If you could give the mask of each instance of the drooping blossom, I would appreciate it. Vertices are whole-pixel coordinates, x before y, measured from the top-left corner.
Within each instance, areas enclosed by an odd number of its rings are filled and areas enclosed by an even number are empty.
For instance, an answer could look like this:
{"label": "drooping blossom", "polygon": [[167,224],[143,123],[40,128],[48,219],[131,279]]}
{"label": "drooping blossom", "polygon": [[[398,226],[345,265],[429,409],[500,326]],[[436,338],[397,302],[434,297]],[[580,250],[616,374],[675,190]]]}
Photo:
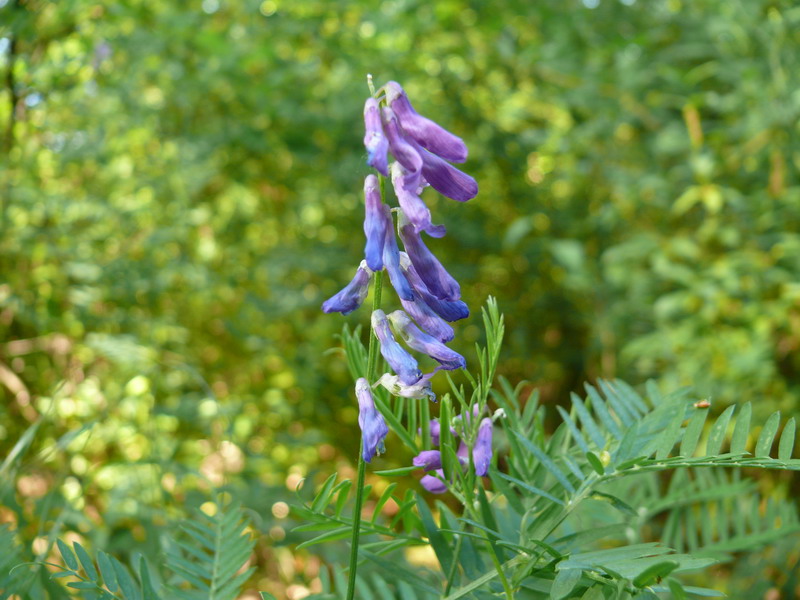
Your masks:
{"label": "drooping blossom", "polygon": [[462,139],[446,130],[436,123],[420,115],[415,111],[402,87],[397,82],[391,81],[384,86],[387,102],[397,117],[404,131],[419,144],[431,152],[438,155],[447,160],[458,163],[464,162],[467,158],[468,150]]}
{"label": "drooping blossom", "polygon": [[422,378],[422,373],[419,369],[416,359],[404,349],[395,339],[385,314],[381,309],[373,311],[371,320],[372,328],[380,343],[380,349],[381,353],[389,365],[396,373],[401,383],[408,386],[415,384]]}
{"label": "drooping blossom", "polygon": [[[473,467],[477,476],[487,476],[492,457],[492,419],[487,417],[481,420],[475,442],[471,451]],[[443,472],[440,468],[441,458],[441,451],[433,450],[427,450],[420,453],[413,460],[414,466],[422,467],[427,471],[435,470],[439,477],[444,478]],[[458,431],[450,425],[451,436],[459,443],[456,455],[462,469],[466,469],[469,463],[470,449],[461,437],[463,431],[459,426]],[[447,489],[443,481],[431,475],[426,475],[420,481],[424,488],[433,493],[443,493]],[[440,445],[441,424],[436,418],[429,422],[429,430],[434,447]],[[468,427],[470,420],[481,414],[477,403],[471,413],[463,413],[453,418],[453,425],[459,421]]]}
{"label": "drooping blossom", "polygon": [[368,381],[364,378],[360,378],[356,381],[355,390],[359,406],[359,413],[358,422],[362,432],[362,458],[369,463],[376,453],[381,454],[384,450],[384,440],[389,431],[388,427],[382,415],[376,408]]}
{"label": "drooping blossom", "polygon": [[447,229],[442,225],[433,225],[430,210],[420,197],[418,192],[407,187],[404,180],[406,173],[405,169],[397,162],[393,162],[390,168],[393,186],[401,209],[404,214],[413,225],[417,232],[425,231],[429,235],[438,239],[445,235]]}
{"label": "drooping blossom", "polygon": [[472,451],[473,462],[476,474],[480,476],[486,476],[492,459],[492,420],[489,418],[483,418],[479,426],[478,433],[476,441]]}
{"label": "drooping blossom", "polygon": [[384,134],[381,122],[380,110],[378,102],[375,98],[369,97],[366,102],[364,108],[365,135],[364,140],[364,144],[368,154],[368,158],[367,163],[378,171],[384,176],[388,176],[387,159],[388,141]]}
{"label": "drooping blossom", "polygon": [[[371,321],[382,355],[396,374],[386,373],[373,385],[382,385],[396,396],[435,400],[430,381],[436,370],[462,368],[465,362],[462,356],[443,345],[455,335],[449,322],[469,316],[469,309],[460,299],[460,288],[421,240],[422,231],[433,237],[445,236],[445,226],[433,224],[430,210],[421,197],[424,188],[430,186],[446,196],[462,202],[474,197],[479,189],[475,180],[449,163],[463,162],[468,154],[463,141],[431,120],[417,113],[400,85],[391,81],[381,89],[384,99],[370,98],[364,104],[365,144],[369,165],[385,176],[390,176],[389,153],[395,159],[391,169],[392,182],[399,205],[398,225],[405,252],[400,254],[390,207],[384,203],[379,180],[371,174],[364,181],[365,203],[364,231],[366,238],[364,258],[351,283],[323,304],[323,311],[347,314],[360,306],[366,297],[373,272],[385,269],[405,311],[397,311],[392,323],[411,349],[428,354],[441,364],[434,371],[423,375],[415,358],[399,344],[383,310],[374,310]],[[368,382],[362,377],[355,385],[359,404],[359,420],[364,442],[363,459],[368,462],[382,447],[389,428],[375,405]],[[439,493],[446,491],[446,484],[429,474],[422,480],[427,489]],[[435,457],[436,451],[431,451],[425,467],[443,475]],[[440,425],[434,420],[429,428],[434,443],[439,444]],[[466,447],[463,442],[456,453],[464,465]]]}
{"label": "drooping blossom", "polygon": [[426,475],[421,478],[420,483],[426,490],[432,493],[439,494],[445,493],[447,490],[447,486],[442,480],[444,477],[444,472],[440,468],[435,471],[439,476],[439,478],[430,475]]}
{"label": "drooping blossom", "polygon": [[399,250],[392,225],[391,215],[388,207],[384,205],[384,210],[385,218],[388,223],[385,233],[385,238],[383,250],[383,262],[393,287],[401,300],[410,301],[414,299],[414,294],[410,284],[407,279],[400,266],[400,255]]}
{"label": "drooping blossom", "polygon": [[437,450],[424,450],[414,457],[412,465],[424,468],[425,471],[429,471],[442,468],[441,452]]}
{"label": "drooping blossom", "polygon": [[400,128],[395,115],[389,108],[384,107],[381,114],[385,133],[388,140],[389,150],[399,164],[404,168],[403,183],[409,190],[416,190],[422,184],[422,176],[423,160],[415,144],[406,137]]}
{"label": "drooping blossom", "polygon": [[434,337],[422,331],[416,326],[405,312],[398,310],[389,314],[388,318],[395,331],[405,342],[412,349],[425,354],[439,362],[444,370],[452,370],[466,367],[466,361],[463,356],[451,349]]}
{"label": "drooping blossom", "polygon": [[440,317],[426,304],[420,300],[415,298],[412,300],[407,300],[401,299],[401,303],[404,309],[422,329],[440,341],[444,343],[451,341],[454,337],[454,331],[452,327]]}
{"label": "drooping blossom", "polygon": [[433,311],[433,312],[446,321],[453,322],[468,317],[470,313],[467,304],[460,300],[454,301],[442,300],[432,295],[422,280],[405,252],[400,252],[400,265],[417,298],[427,304]]}
{"label": "drooping blossom", "polygon": [[417,382],[411,385],[406,385],[400,382],[399,376],[387,373],[383,374],[378,380],[375,385],[381,385],[390,392],[393,396],[415,399],[426,399],[435,402],[437,397],[431,388],[431,379],[435,372],[423,374]]}
{"label": "drooping blossom", "polygon": [[407,254],[417,273],[432,294],[441,300],[456,301],[460,299],[460,287],[458,283],[444,268],[439,261],[427,247],[419,234],[400,211],[398,225],[400,236]]}
{"label": "drooping blossom", "polygon": [[366,237],[365,254],[366,263],[372,271],[378,271],[383,270],[383,260],[384,246],[387,233],[392,227],[391,219],[387,217],[387,208],[381,200],[378,178],[371,174],[366,177],[364,186],[365,198],[365,216],[363,229]]}
{"label": "drooping blossom", "polygon": [[372,272],[367,265],[366,261],[362,261],[350,283],[336,294],[324,302],[321,309],[326,313],[339,312],[345,315],[355,310],[362,304],[368,293]]}
{"label": "drooping blossom", "polygon": [[405,169],[404,184],[409,190],[415,190],[423,181],[447,197],[462,202],[474,198],[478,192],[478,185],[474,178],[461,171],[436,154],[428,151],[407,134],[398,122],[397,117],[390,108],[384,107],[381,114],[385,132],[389,145],[389,151]]}
{"label": "drooping blossom", "polygon": [[411,145],[420,154],[422,161],[421,175],[428,184],[443,195],[456,201],[465,202],[475,197],[478,192],[478,185],[474,178],[453,166],[438,156],[425,150],[412,141]]}

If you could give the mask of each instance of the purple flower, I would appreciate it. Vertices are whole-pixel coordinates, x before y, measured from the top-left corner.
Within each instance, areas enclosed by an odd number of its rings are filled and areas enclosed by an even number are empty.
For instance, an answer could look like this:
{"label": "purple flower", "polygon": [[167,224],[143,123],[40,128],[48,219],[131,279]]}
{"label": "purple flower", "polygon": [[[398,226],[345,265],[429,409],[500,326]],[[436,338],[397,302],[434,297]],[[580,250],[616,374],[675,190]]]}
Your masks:
{"label": "purple flower", "polygon": [[415,191],[422,183],[422,176],[423,160],[417,145],[406,138],[400,128],[395,115],[389,108],[384,107],[382,112],[384,128],[388,139],[389,149],[395,158],[405,169],[404,182],[407,188]]}
{"label": "purple flower", "polygon": [[454,200],[463,202],[474,198],[478,193],[478,185],[474,178],[454,167],[438,156],[425,150],[411,141],[411,145],[421,157],[422,163],[421,173],[424,180],[443,195]]}
{"label": "purple flower", "polygon": [[387,157],[388,141],[384,134],[381,122],[379,105],[376,99],[370,98],[365,102],[364,113],[365,131],[364,144],[368,153],[368,157],[367,164],[379,171],[383,176],[388,176]]}
{"label": "purple flower", "polygon": [[401,209],[417,232],[425,231],[432,237],[441,238],[446,234],[446,228],[442,225],[432,225],[430,211],[416,191],[409,190],[406,186],[404,178],[406,174],[405,170],[399,163],[395,162],[390,167],[393,186]]}
{"label": "purple flower", "polygon": [[427,287],[418,274],[406,252],[400,252],[400,265],[415,294],[415,296],[429,306],[434,312],[445,320],[451,322],[469,317],[469,308],[462,300],[452,301],[442,300],[431,294]]}
{"label": "purple flower", "polygon": [[463,141],[434,122],[418,114],[411,105],[402,87],[397,82],[391,81],[384,86],[388,103],[396,115],[404,131],[418,143],[431,152],[449,161],[460,163],[465,161],[467,156],[467,148]]}
{"label": "purple flower", "polygon": [[427,332],[441,342],[445,343],[454,339],[454,331],[452,327],[440,317],[426,304],[420,300],[415,299],[411,300],[407,300],[401,299],[401,304],[405,310],[423,330]]}
{"label": "purple flower", "polygon": [[388,206],[384,205],[384,211],[385,219],[388,225],[386,229],[383,250],[383,261],[389,276],[391,283],[401,300],[413,300],[414,294],[410,284],[407,279],[400,266],[400,254],[392,225],[391,213]]}
{"label": "purple flower", "polygon": [[376,383],[381,385],[389,391],[393,396],[417,399],[422,399],[426,398],[434,402],[436,401],[436,394],[432,391],[430,380],[436,371],[421,375],[423,376],[418,381],[412,385],[405,385],[401,383],[398,376],[387,373],[383,375]]}
{"label": "purple flower", "polygon": [[376,408],[368,381],[364,378],[359,378],[356,382],[355,390],[359,406],[359,413],[358,422],[362,432],[362,458],[369,463],[374,455],[384,451],[384,440],[389,430],[384,418]]}
{"label": "purple flower", "polygon": [[403,242],[406,251],[419,276],[433,295],[441,300],[456,301],[460,299],[460,287],[458,283],[444,268],[423,242],[420,235],[406,219],[401,210],[399,218],[399,227],[400,237]]}
{"label": "purple flower", "polygon": [[486,476],[489,468],[492,457],[492,420],[489,418],[483,418],[480,424],[476,441],[472,451],[472,456],[476,474],[480,476]]}
{"label": "purple flower", "polygon": [[395,339],[390,329],[389,323],[384,312],[379,309],[372,312],[372,327],[380,343],[381,353],[389,365],[397,374],[401,383],[408,386],[415,384],[422,378],[422,374],[418,367],[416,359],[403,349]]}
{"label": "purple flower", "polygon": [[449,348],[437,339],[422,331],[416,326],[405,312],[398,310],[389,314],[388,318],[396,333],[400,335],[409,347],[416,351],[424,353],[439,362],[445,370],[452,370],[466,367],[466,362],[463,356]]}
{"label": "purple flower", "polygon": [[387,230],[392,228],[391,219],[387,220],[387,214],[381,199],[378,178],[374,175],[368,175],[365,180],[364,190],[365,194],[365,211],[364,230],[366,237],[365,254],[366,262],[371,270],[376,271],[383,269],[383,253]]}
{"label": "purple flower", "polygon": [[356,272],[355,276],[348,285],[323,303],[322,308],[324,313],[339,312],[344,315],[348,314],[358,308],[363,302],[367,295],[372,272],[366,265],[366,261],[362,261]]}
{"label": "purple flower", "polygon": [[439,494],[443,493],[447,491],[447,487],[442,480],[444,476],[443,470],[437,468],[436,472],[439,478],[430,475],[426,475],[420,479],[421,485],[428,491],[432,493]]}
{"label": "purple flower", "polygon": [[425,471],[430,471],[435,469],[439,469],[442,467],[441,454],[439,450],[427,450],[419,453],[413,460],[413,466],[423,467]]}

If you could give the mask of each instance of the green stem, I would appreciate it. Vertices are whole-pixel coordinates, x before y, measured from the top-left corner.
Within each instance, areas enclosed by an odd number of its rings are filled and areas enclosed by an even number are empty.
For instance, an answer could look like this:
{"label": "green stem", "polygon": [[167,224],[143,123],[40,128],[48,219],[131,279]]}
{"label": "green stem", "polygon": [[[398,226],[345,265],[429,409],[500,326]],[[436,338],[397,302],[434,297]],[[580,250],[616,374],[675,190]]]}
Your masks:
{"label": "green stem", "polygon": [[[514,596],[513,591],[503,570],[503,566],[500,561],[496,553],[493,543],[488,534],[485,530],[480,530],[486,541],[487,548],[501,582],[505,595],[508,600],[513,600]],[[475,510],[474,503],[471,502],[465,505],[468,511],[476,522],[480,522],[480,514]],[[470,470],[474,472],[474,467],[472,463],[472,454],[470,450]]]}
{"label": "green stem", "polygon": [[[366,468],[366,463],[363,458],[363,436],[362,439],[358,459],[355,505],[354,509],[352,530],[347,593],[346,600],[354,599],[360,532],[360,526]],[[378,348],[376,335],[370,333],[368,349],[367,370],[365,376],[369,383],[373,384],[378,358]],[[380,308],[381,301],[383,272],[379,271],[374,274],[373,311]],[[381,198],[384,198],[384,178],[380,177]]]}
{"label": "green stem", "polygon": [[362,440],[359,452],[357,478],[355,506],[353,517],[348,581],[347,600],[353,600],[355,591],[355,586],[357,567],[359,539],[360,535],[360,525],[366,467],[366,463],[363,458],[363,438]]}

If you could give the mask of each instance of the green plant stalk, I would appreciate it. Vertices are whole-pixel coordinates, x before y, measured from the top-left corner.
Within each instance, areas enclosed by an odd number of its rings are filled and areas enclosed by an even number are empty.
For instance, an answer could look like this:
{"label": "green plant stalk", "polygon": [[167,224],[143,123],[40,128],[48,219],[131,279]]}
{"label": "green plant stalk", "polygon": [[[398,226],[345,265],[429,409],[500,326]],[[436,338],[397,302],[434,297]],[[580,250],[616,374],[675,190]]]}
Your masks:
{"label": "green plant stalk", "polygon": [[[505,574],[501,563],[490,538],[487,532],[481,529],[481,533],[486,540],[486,546],[501,582],[507,600],[513,600],[514,596],[513,591]],[[469,513],[476,522],[481,522],[481,516],[475,508],[474,497],[474,489],[469,494],[469,500],[465,507]],[[469,463],[468,472],[473,475],[475,470],[472,452],[472,448],[469,449]],[[469,484],[474,488],[476,481],[474,476],[470,478]],[[465,496],[467,495],[465,489]]]}
{"label": "green plant stalk", "polygon": [[[348,579],[347,600],[353,600],[355,591],[355,585],[357,569],[361,514],[363,502],[363,496],[366,467],[366,463],[363,458],[363,437],[359,449],[357,472],[355,507],[354,507]],[[368,347],[367,372],[365,376],[370,383],[374,381],[377,364],[377,337],[371,332]],[[379,271],[374,274],[373,311],[380,308],[381,301],[383,272]],[[384,198],[384,178],[380,177],[381,200]]]}

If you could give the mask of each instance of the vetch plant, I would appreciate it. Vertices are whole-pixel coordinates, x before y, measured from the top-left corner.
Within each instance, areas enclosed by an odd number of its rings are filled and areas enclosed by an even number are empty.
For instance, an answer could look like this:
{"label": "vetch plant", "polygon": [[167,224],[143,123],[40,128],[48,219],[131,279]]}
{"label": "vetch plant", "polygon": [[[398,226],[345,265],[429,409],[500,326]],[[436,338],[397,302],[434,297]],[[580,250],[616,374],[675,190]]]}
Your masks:
{"label": "vetch plant", "polygon": [[[474,179],[451,164],[465,161],[468,149],[462,140],[415,110],[401,85],[389,81],[365,102],[367,163],[378,172],[365,178],[365,256],[352,282],[323,304],[323,311],[349,313],[364,301],[372,284],[371,333],[367,350],[355,332],[345,328],[343,339],[348,365],[355,380],[362,434],[352,519],[345,514],[351,483],[330,476],[310,505],[296,507],[295,514],[309,521],[295,530],[317,532],[299,548],[350,537],[347,582],[335,568],[332,581],[323,571],[323,593],[313,597],[353,599],[358,589],[359,597],[406,598],[581,598],[592,599],[715,596],[715,590],[686,584],[682,574],[735,558],[734,553],[800,533],[796,505],[784,496],[763,499],[740,471],[740,467],[800,470],[800,460],[792,458],[795,435],[794,417],[782,427],[776,458],[770,454],[781,424],[777,413],[751,435],[750,404],[728,408],[707,428],[710,401],[692,399],[688,388],[666,396],[650,381],[644,397],[619,379],[586,386],[585,399],[573,394],[569,409],[557,405],[561,424],[551,433],[545,429],[546,409],[526,384],[494,383],[504,331],[503,318],[491,297],[482,312],[487,346],[477,348],[477,373],[469,372],[466,359],[446,345],[456,335],[451,323],[467,317],[470,311],[460,297],[460,286],[427,245],[424,236],[435,239],[446,235],[445,225],[436,224],[421,195],[427,186],[456,201],[473,199],[479,189]],[[366,463],[395,440],[386,438],[391,431],[412,455],[412,466],[374,473],[393,479],[421,471],[421,479],[400,495],[401,479],[388,484],[375,502],[370,519],[363,519],[362,505],[372,486],[365,486]],[[420,545],[431,547],[439,568],[409,566],[397,552]],[[451,390],[440,400],[438,418],[431,418],[432,380],[442,370]],[[383,271],[396,293],[403,310],[381,310]],[[439,362],[436,368],[423,374],[416,352]],[[429,494],[446,494],[460,505],[458,512]],[[389,180],[398,205],[390,209],[385,191]],[[468,385],[457,383],[448,372],[459,370]],[[363,562],[371,569],[363,576],[356,571]],[[752,453],[747,451],[750,438],[758,434]],[[396,508],[384,516],[380,510],[390,503]],[[361,534],[371,536],[368,544],[360,545]]]}
{"label": "vetch plant", "polygon": [[[444,344],[454,338],[453,328],[446,322],[465,318],[470,313],[460,298],[460,286],[423,242],[422,232],[438,239],[446,234],[445,226],[433,224],[430,211],[420,195],[428,185],[454,200],[465,201],[477,196],[478,186],[474,179],[446,162],[464,162],[468,150],[461,139],[415,111],[401,86],[395,82],[389,82],[366,100],[364,109],[365,135],[364,142],[368,155],[368,164],[377,170],[381,180],[374,174],[367,175],[364,186],[365,204],[364,232],[366,237],[365,257],[350,284],[324,303],[322,311],[349,314],[367,297],[369,282],[375,280],[370,340],[366,368],[356,382],[362,438],[357,471],[355,514],[360,515],[364,492],[365,464],[384,447],[383,438],[388,434],[388,427],[373,401],[369,384],[380,385],[396,397],[435,399],[429,382],[435,371],[460,369],[466,366],[465,359]],[[382,274],[385,269],[405,311],[397,309],[387,316],[381,308]],[[351,553],[347,598],[354,598],[360,529],[356,519],[352,528]],[[397,341],[398,336],[410,348],[434,358],[440,365],[434,372],[423,374],[416,359]],[[399,206],[392,209],[386,204],[384,179],[389,174]],[[382,356],[393,372],[376,377],[377,356],[376,339]],[[397,229],[405,251],[399,251],[392,212],[397,213]],[[395,161],[388,164],[389,152]]]}
{"label": "vetch plant", "polygon": [[[421,197],[426,187],[463,202],[477,195],[476,181],[449,163],[464,161],[468,152],[462,140],[416,112],[400,85],[390,81],[365,102],[367,162],[379,173],[365,177],[365,251],[351,282],[322,305],[323,311],[347,314],[359,308],[373,290],[368,347],[347,327],[341,337],[354,386],[361,437],[356,483],[330,475],[310,502],[294,507],[294,516],[304,520],[293,532],[314,534],[295,549],[350,539],[347,569],[321,569],[318,600],[343,599],[547,599],[619,600],[719,596],[706,568],[715,563],[738,561],[740,555],[777,541],[800,548],[800,518],[785,482],[775,481],[774,492],[766,498],[742,469],[799,471],[800,460],[793,458],[796,433],[794,416],[783,424],[777,411],[758,427],[751,427],[751,402],[731,406],[709,421],[713,403],[684,389],[665,395],[652,380],[639,391],[620,380],[599,380],[557,407],[557,427],[529,385],[496,378],[505,326],[496,301],[490,297],[482,311],[486,344],[477,346],[473,370],[462,355],[446,345],[456,336],[452,323],[470,315],[459,286],[423,240],[444,236]],[[121,561],[101,550],[59,540],[60,519],[48,535],[48,547],[33,557],[9,526],[0,526],[0,600],[13,593],[24,600],[67,597],[67,590],[91,600],[237,599],[254,570],[249,563],[255,542],[243,509],[220,498],[209,513],[199,512],[162,533],[157,553]],[[412,464],[397,469],[373,471],[375,476],[390,479],[376,489],[369,516],[362,509],[374,486],[365,484],[367,464],[385,450]],[[39,425],[35,422],[0,466],[0,476],[16,470]],[[381,307],[384,270],[403,309]],[[435,562],[413,565],[407,559],[415,548],[426,548]],[[431,385],[435,377],[448,379],[449,391],[438,402]],[[385,193],[389,179],[399,206],[390,207]],[[54,542],[63,565],[45,561]],[[794,593],[791,573],[781,590],[786,598]],[[424,373],[427,359],[438,365]],[[42,572],[44,563],[58,570]]]}

